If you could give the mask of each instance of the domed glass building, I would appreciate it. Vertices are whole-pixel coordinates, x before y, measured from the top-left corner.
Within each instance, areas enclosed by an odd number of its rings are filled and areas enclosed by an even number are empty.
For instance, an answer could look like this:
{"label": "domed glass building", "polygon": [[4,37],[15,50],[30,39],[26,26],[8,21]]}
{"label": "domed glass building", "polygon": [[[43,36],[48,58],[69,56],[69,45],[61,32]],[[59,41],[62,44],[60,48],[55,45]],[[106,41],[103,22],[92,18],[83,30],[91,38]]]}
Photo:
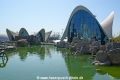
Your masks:
{"label": "domed glass building", "polygon": [[64,40],[67,36],[68,42],[72,42],[72,41],[74,37],[79,37],[77,38],[82,39],[84,38],[89,40],[94,39],[101,42],[101,44],[105,44],[109,39],[110,38],[112,38],[112,27],[114,15],[114,12],[111,13],[101,24],[97,21],[96,16],[91,13],[88,9],[83,6],[78,6],[73,10],[72,14],[71,14],[69,19],[64,33],[61,39],[62,40]]}

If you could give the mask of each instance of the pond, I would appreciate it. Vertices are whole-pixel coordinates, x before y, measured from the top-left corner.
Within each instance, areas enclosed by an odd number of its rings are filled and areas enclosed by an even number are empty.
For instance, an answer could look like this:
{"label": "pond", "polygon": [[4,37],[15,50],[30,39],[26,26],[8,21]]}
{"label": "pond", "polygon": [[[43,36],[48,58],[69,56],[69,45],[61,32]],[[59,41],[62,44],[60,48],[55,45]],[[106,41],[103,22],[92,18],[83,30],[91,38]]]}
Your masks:
{"label": "pond", "polygon": [[119,80],[120,78],[120,67],[118,66],[95,66],[91,64],[92,60],[90,59],[91,55],[72,56],[70,56],[66,55],[70,53],[70,50],[58,48],[52,45],[42,45],[40,46],[34,46],[24,47],[20,47],[13,51],[6,52],[8,59],[6,58],[0,57],[0,80],[58,80],[58,78],[61,80]]}

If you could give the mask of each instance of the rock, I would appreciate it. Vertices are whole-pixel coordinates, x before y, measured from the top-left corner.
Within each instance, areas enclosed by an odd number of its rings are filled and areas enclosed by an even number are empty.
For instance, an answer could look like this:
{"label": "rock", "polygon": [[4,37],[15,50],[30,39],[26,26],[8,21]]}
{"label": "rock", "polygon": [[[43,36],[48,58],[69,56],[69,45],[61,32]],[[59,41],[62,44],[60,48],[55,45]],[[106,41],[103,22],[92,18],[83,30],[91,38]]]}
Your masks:
{"label": "rock", "polygon": [[99,49],[101,45],[99,41],[94,41],[92,44],[92,46],[97,46]]}
{"label": "rock", "polygon": [[107,52],[106,54],[103,50],[99,50],[96,54],[96,59],[97,61],[104,62],[108,60],[108,57]]}
{"label": "rock", "polygon": [[106,50],[106,46],[105,45],[101,45],[100,47],[100,51],[101,50],[105,51]]}
{"label": "rock", "polygon": [[17,41],[17,46],[19,47],[23,47],[28,46],[28,43],[26,39],[21,39]]}
{"label": "rock", "polygon": [[15,40],[17,41],[21,39],[26,39],[29,45],[40,45],[41,43],[40,38],[39,38],[36,36],[30,35],[32,36],[15,36]]}
{"label": "rock", "polygon": [[88,40],[86,39],[82,39],[81,42],[81,47],[80,52],[83,53],[90,53],[89,46],[90,44]]}
{"label": "rock", "polygon": [[80,53],[90,53],[89,46],[87,44],[86,46],[82,46],[80,50]]}
{"label": "rock", "polygon": [[92,55],[96,55],[96,54],[99,50],[98,46],[91,46],[90,49],[90,53],[91,51]]}
{"label": "rock", "polygon": [[112,49],[115,49],[120,48],[120,42],[116,42],[112,43]]}
{"label": "rock", "polygon": [[86,39],[81,39],[83,40],[79,40],[77,50],[75,54],[90,53],[91,53],[89,49],[89,45],[90,45],[89,41]]}
{"label": "rock", "polygon": [[69,49],[70,43],[68,42],[66,43],[65,44],[65,48]]}
{"label": "rock", "polygon": [[77,50],[75,53],[75,55],[77,55],[80,54],[78,55],[82,54],[80,51],[80,50]]}
{"label": "rock", "polygon": [[120,48],[116,48],[118,49],[111,50],[107,52],[109,59],[112,64],[119,64],[120,66]]}
{"label": "rock", "polygon": [[74,44],[79,42],[80,39],[76,37],[74,37],[72,43],[71,41],[71,46],[74,46]]}
{"label": "rock", "polygon": [[92,55],[96,55],[96,54],[100,49],[101,44],[100,43],[99,41],[94,41],[90,47],[90,52],[91,50]]}
{"label": "rock", "polygon": [[103,62],[97,61],[96,60],[92,62],[92,64],[96,65],[99,66],[97,65],[103,66],[110,65],[110,61],[108,60]]}
{"label": "rock", "polygon": [[110,42],[108,42],[105,44],[106,48],[105,52],[107,53],[108,51],[112,49],[112,43]]}
{"label": "rock", "polygon": [[100,64],[98,63],[93,64],[97,66]]}
{"label": "rock", "polygon": [[80,50],[82,46],[83,45],[82,40],[79,40],[77,50]]}
{"label": "rock", "polygon": [[96,60],[91,63],[93,64],[98,63],[100,62]]}
{"label": "rock", "polygon": [[95,39],[91,39],[90,42],[91,46],[94,41],[95,43]]}
{"label": "rock", "polygon": [[78,47],[78,43],[80,40],[80,39],[76,37],[72,39],[74,40],[72,41],[70,46],[69,49],[75,51],[76,51]]}
{"label": "rock", "polygon": [[103,62],[98,63],[98,65],[103,66],[105,66],[110,65],[110,61],[108,61],[110,60],[106,61],[102,63]]}
{"label": "rock", "polygon": [[72,51],[76,51],[78,46],[78,43],[75,43],[74,46],[70,46],[70,50]]}
{"label": "rock", "polygon": [[65,41],[59,41],[61,42],[57,42],[57,47],[60,48],[64,48],[65,46]]}

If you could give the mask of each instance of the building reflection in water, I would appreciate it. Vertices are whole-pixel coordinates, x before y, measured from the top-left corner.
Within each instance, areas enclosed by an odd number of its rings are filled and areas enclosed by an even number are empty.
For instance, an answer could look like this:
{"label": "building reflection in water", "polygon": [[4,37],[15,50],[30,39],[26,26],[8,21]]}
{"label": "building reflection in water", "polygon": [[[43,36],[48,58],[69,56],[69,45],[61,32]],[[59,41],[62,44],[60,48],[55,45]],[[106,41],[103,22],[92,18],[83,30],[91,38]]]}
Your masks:
{"label": "building reflection in water", "polygon": [[[7,57],[15,56],[13,55],[18,54],[21,61],[25,61],[28,56],[38,55],[37,56],[41,59],[39,60],[44,60],[45,59],[45,55],[46,56],[52,57],[51,56],[50,50],[53,50],[54,46],[48,45],[41,45],[37,46],[33,46],[25,47],[20,47],[14,51],[13,52],[9,52],[7,55],[9,56]],[[48,49],[48,47],[49,47],[49,48]]]}
{"label": "building reflection in water", "polygon": [[64,57],[66,63],[69,73],[69,75],[75,77],[73,76],[81,77],[81,76],[86,80],[91,80],[95,73],[95,69],[93,65],[90,63],[88,62],[90,61],[86,61],[88,60],[86,59],[90,57],[88,55],[84,55],[82,56],[78,56],[76,57],[72,56],[68,56]]}
{"label": "building reflection in water", "polygon": [[70,76],[75,77],[79,77],[77,78],[81,77],[79,78],[83,77],[84,80],[91,80],[94,75],[96,71],[94,66],[91,64],[91,60],[89,60],[90,55],[84,55],[78,56],[68,55],[69,53],[73,53],[75,52],[71,52],[67,49],[63,49],[59,48],[56,50],[61,52],[66,64],[68,71]]}
{"label": "building reflection in water", "polygon": [[119,74],[120,76],[119,70],[120,72],[120,67],[118,66],[113,65],[115,66],[95,66],[90,63],[92,63],[92,59],[90,59],[90,56],[92,55],[83,55],[79,56],[67,55],[70,53],[75,53],[73,52],[75,51],[71,52],[67,49],[65,49],[57,48],[57,52],[61,52],[62,53],[62,57],[64,58],[66,65],[68,69],[69,75],[74,77],[78,76],[76,77],[80,77],[82,76],[84,80],[99,80],[103,79],[104,80],[104,79],[109,80],[119,80],[120,78]]}
{"label": "building reflection in water", "polygon": [[[92,60],[88,58],[92,55],[84,55],[84,54],[80,56],[67,55],[70,53],[71,53],[68,49],[64,49],[55,47],[51,45],[42,45],[40,46],[34,46],[24,47],[20,47],[14,51],[5,53],[7,54],[7,55],[3,57],[0,57],[0,68],[1,68],[5,67],[8,61],[8,57],[9,58],[13,56],[17,56],[16,55],[18,56],[15,58],[19,58],[22,62],[23,61],[27,60],[27,57],[29,57],[28,61],[32,57],[36,58],[37,57],[39,63],[39,58],[41,62],[42,61],[44,60],[44,61],[48,59],[49,60],[48,58],[53,58],[55,57],[55,58],[54,62],[55,61],[57,63],[61,64],[63,63],[59,63],[59,60],[57,61],[58,58],[57,59],[56,57],[59,57],[61,57],[62,55],[61,61],[62,59],[64,64],[65,62],[65,67],[64,71],[65,70],[67,69],[68,75],[74,77],[80,77],[82,76],[84,80],[99,80],[97,79],[101,80],[101,79],[105,80],[116,79],[120,79],[119,73],[120,69],[119,66],[95,66],[91,64]],[[54,68],[55,67],[60,67],[62,66],[58,66],[58,64],[55,64]],[[105,78],[101,78],[103,77],[104,77],[104,76],[108,78],[107,79]],[[58,56],[58,55],[55,54],[59,54],[61,55]],[[57,56],[54,56],[54,54],[56,55]],[[52,63],[51,61],[50,65]],[[62,74],[64,73],[62,72],[61,72]],[[73,51],[72,53],[74,53]],[[27,64],[26,62],[25,64]],[[53,67],[52,69],[54,69]]]}

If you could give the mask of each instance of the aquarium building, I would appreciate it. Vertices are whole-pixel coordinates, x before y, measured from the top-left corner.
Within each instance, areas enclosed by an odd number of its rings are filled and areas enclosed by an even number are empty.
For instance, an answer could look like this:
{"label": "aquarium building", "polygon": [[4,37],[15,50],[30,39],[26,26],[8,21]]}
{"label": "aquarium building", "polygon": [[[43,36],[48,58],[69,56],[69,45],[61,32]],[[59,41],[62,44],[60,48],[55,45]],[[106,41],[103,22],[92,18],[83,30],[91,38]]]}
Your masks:
{"label": "aquarium building", "polygon": [[[89,40],[93,39],[97,40],[101,42],[101,44],[105,44],[109,39],[110,38],[112,38],[112,28],[114,16],[114,12],[111,12],[111,13],[101,24],[97,21],[96,16],[91,13],[86,7],[82,6],[77,6],[73,11],[71,14],[69,19],[65,30],[61,39],[62,42],[67,36],[68,42],[72,42],[72,41],[74,37],[79,37],[77,38],[82,39],[84,38]],[[103,14],[102,12],[101,14]]]}

